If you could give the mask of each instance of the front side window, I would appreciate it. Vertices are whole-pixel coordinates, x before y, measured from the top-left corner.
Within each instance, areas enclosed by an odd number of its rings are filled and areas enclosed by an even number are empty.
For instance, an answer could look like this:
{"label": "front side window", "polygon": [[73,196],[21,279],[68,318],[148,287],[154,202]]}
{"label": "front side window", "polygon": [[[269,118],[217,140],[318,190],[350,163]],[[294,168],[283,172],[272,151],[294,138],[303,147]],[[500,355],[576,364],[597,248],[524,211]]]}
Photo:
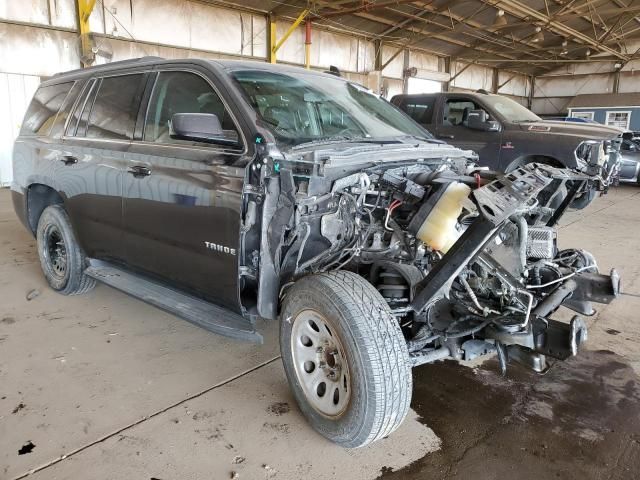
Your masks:
{"label": "front side window", "polygon": [[314,141],[341,139],[347,140],[392,138],[409,136],[430,139],[430,134],[384,99],[361,86],[341,79],[307,73],[299,73],[292,75],[261,70],[235,70],[232,75],[266,128],[270,129],[281,146],[293,146]]}
{"label": "front side window", "polygon": [[59,84],[41,87],[37,90],[27,110],[20,131],[20,135],[33,135],[44,136],[48,135],[58,112],[63,104],[72,87],[75,82],[67,82]]}
{"label": "front side window", "polygon": [[187,72],[161,72],[155,84],[147,112],[143,139],[150,142],[168,143],[211,146],[211,144],[175,139],[171,139],[169,125],[173,115],[179,113],[200,113],[215,114],[218,118],[222,127],[224,137],[232,141],[238,142],[238,132],[232,119],[223,102],[207,81],[198,75]]}
{"label": "front side window", "polygon": [[479,108],[474,101],[466,99],[450,99],[446,101],[444,109],[443,124],[451,126],[466,126],[469,112],[470,112]]}
{"label": "front side window", "polygon": [[136,119],[144,87],[144,74],[131,74],[119,76],[101,78],[96,97],[90,112],[86,136],[92,138],[131,140],[133,136]]}

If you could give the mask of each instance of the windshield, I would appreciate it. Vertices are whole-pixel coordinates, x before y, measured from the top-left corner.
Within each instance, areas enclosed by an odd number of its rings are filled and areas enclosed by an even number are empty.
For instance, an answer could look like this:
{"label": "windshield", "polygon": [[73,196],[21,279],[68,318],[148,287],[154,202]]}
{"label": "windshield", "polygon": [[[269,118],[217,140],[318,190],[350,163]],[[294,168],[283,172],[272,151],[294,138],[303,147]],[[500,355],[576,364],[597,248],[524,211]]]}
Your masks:
{"label": "windshield", "polygon": [[411,136],[426,139],[432,139],[429,133],[385,100],[361,86],[336,78],[303,73],[292,75],[261,70],[241,70],[232,72],[233,77],[247,96],[253,108],[274,134],[279,143],[289,146],[323,140],[386,139]]}
{"label": "windshield", "polygon": [[491,109],[496,111],[503,116],[505,120],[515,123],[526,122],[536,122],[541,120],[541,118],[517,102],[509,98],[496,95],[488,95],[481,98]]}

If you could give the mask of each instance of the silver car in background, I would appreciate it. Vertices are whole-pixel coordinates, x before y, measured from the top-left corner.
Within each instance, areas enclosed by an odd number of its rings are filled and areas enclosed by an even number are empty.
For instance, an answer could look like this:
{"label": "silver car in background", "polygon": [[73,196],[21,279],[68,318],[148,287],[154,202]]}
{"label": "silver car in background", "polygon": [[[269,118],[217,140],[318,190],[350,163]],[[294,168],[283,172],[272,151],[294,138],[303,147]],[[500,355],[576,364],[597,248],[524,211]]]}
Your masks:
{"label": "silver car in background", "polygon": [[629,137],[625,136],[620,151],[621,159],[619,169],[619,182],[624,183],[635,183],[640,185],[640,137],[635,136]]}

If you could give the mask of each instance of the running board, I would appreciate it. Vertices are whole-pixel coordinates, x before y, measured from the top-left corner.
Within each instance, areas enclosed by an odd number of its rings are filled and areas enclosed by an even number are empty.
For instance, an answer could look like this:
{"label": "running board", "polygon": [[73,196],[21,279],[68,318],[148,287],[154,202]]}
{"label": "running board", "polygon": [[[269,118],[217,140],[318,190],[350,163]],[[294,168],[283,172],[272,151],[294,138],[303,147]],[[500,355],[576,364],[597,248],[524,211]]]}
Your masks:
{"label": "running board", "polygon": [[89,267],[83,272],[88,276],[152,305],[188,321],[193,324],[211,332],[236,339],[252,341],[258,343],[263,343],[263,337],[255,329],[252,323],[240,315],[203,300],[178,291],[100,260],[89,259]]}

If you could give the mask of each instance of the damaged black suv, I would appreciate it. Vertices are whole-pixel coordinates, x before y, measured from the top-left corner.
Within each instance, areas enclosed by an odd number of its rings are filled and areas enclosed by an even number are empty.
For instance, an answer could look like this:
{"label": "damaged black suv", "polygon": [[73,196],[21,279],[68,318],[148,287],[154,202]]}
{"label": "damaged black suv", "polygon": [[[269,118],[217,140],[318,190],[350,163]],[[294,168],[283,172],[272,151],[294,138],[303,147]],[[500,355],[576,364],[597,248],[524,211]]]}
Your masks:
{"label": "damaged black suv", "polygon": [[543,372],[550,358],[565,359],[575,354],[588,333],[578,314],[568,324],[549,318],[561,304],[584,316],[594,314],[592,302],[609,303],[619,292],[618,274],[601,275],[592,254],[579,249],[558,250],[554,226],[579,189],[563,187],[589,181],[581,174],[539,164],[526,165],[504,175],[476,167],[474,155],[433,139],[425,130],[391,104],[361,86],[334,76],[291,67],[241,61],[167,60],[145,58],[56,75],[40,86],[29,108],[14,148],[13,202],[19,218],[36,237],[41,266],[51,287],[63,294],[85,293],[99,280],[214,332],[242,339],[262,341],[254,326],[258,318],[280,320],[280,344],[287,377],[302,412],[317,431],[342,446],[359,447],[384,437],[398,427],[408,411],[412,388],[411,368],[442,359],[469,359],[496,352],[503,368],[513,359]]}

